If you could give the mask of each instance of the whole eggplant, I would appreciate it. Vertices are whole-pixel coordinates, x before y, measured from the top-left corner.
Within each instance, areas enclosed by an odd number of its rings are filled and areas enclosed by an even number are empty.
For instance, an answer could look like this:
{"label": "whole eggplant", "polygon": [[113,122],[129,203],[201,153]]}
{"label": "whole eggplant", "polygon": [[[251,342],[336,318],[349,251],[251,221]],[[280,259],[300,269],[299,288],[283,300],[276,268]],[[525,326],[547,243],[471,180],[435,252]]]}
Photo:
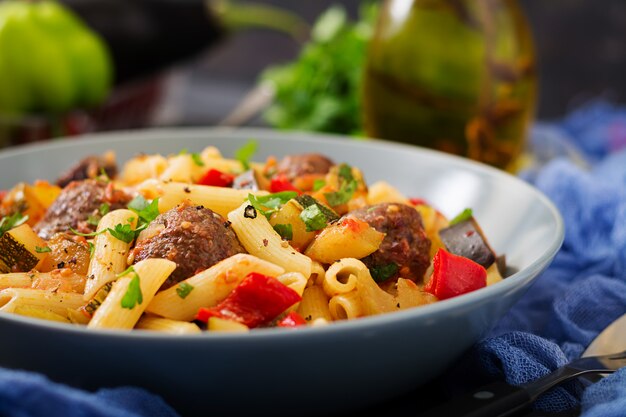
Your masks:
{"label": "whole eggplant", "polygon": [[226,31],[204,1],[154,0],[59,0],[82,18],[86,24],[100,34],[109,47],[115,68],[115,84],[120,84],[154,74],[178,62],[190,59],[213,46],[224,37]]}

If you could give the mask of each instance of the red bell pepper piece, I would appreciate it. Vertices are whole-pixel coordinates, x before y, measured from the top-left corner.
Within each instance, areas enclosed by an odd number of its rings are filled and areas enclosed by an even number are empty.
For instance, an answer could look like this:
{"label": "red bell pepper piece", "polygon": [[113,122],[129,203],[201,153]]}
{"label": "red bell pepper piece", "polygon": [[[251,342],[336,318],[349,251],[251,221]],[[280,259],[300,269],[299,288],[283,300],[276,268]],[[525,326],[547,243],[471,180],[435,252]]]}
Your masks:
{"label": "red bell pepper piece", "polygon": [[206,322],[211,316],[236,321],[252,328],[269,323],[288,308],[301,300],[300,294],[283,284],[275,278],[256,273],[250,273],[221,303],[212,308],[200,308],[195,319]]}
{"label": "red bell pepper piece", "polygon": [[487,273],[485,268],[470,259],[452,254],[443,249],[439,249],[433,260],[433,273],[429,282],[424,288],[424,291],[431,293],[441,300],[453,297],[473,291],[486,286]]}
{"label": "red bell pepper piece", "polygon": [[294,191],[300,194],[303,192],[293,185],[284,175],[279,175],[272,178],[270,185],[270,192],[275,193],[287,191]]}
{"label": "red bell pepper piece", "polygon": [[230,187],[233,183],[235,176],[231,174],[220,171],[216,169],[210,169],[196,182],[201,185],[215,186],[222,187]]}
{"label": "red bell pepper piece", "polygon": [[421,198],[417,198],[413,197],[414,198],[409,198],[409,203],[414,206],[423,205],[428,205],[427,201]]}
{"label": "red bell pepper piece", "polygon": [[283,318],[277,322],[277,327],[295,327],[305,325],[306,321],[295,311],[291,311]]}

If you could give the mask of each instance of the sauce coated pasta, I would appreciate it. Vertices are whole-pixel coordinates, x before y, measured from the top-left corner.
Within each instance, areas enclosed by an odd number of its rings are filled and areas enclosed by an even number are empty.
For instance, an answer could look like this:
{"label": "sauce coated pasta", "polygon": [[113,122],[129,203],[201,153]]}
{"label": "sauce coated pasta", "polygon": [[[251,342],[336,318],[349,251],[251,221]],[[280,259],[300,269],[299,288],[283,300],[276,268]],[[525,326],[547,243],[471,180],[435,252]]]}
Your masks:
{"label": "sauce coated pasta", "polygon": [[253,328],[315,326],[422,306],[484,287],[502,280],[503,256],[497,257],[469,208],[451,220],[423,200],[406,196],[386,182],[368,184],[359,168],[318,154],[288,155],[279,160],[273,157],[262,163],[251,162],[257,143],[249,142],[231,159],[223,157],[214,146],[195,154],[184,151],[176,155],[140,155],[126,162],[118,174],[114,155],[90,156],[61,176],[55,185],[42,180],[32,184],[20,183],[0,196],[0,311],[99,329],[137,329],[179,334],[200,333],[204,331],[246,332]]}

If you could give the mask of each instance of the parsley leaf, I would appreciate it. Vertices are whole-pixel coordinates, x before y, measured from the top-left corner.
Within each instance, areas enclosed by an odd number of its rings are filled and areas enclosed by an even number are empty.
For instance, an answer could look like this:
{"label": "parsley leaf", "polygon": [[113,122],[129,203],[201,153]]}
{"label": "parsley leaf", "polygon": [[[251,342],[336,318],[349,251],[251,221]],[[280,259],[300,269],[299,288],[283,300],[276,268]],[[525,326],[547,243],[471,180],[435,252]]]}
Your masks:
{"label": "parsley leaf", "polygon": [[201,158],[200,154],[198,153],[193,153],[190,155],[195,165],[199,166],[201,167],[205,165]]}
{"label": "parsley leaf", "polygon": [[306,229],[307,232],[320,230],[327,226],[327,222],[326,217],[317,205],[310,205],[301,212],[299,216],[301,220],[305,223]]}
{"label": "parsley leaf", "polygon": [[21,225],[27,221],[29,217],[19,212],[17,212],[11,215],[3,217],[0,221],[0,236],[9,230],[20,225]]}
{"label": "parsley leaf", "polygon": [[258,145],[258,141],[252,140],[243,145],[242,147],[235,151],[235,157],[242,165],[245,171],[246,170],[250,169],[250,161],[251,159],[257,151]]}
{"label": "parsley leaf", "polygon": [[110,212],[110,205],[106,202],[101,204],[98,210],[100,214],[101,215],[103,216]]}
{"label": "parsley leaf", "polygon": [[293,238],[293,228],[291,224],[277,224],[273,226],[273,229],[280,235],[283,240],[292,240]]}
{"label": "parsley leaf", "polygon": [[133,229],[131,224],[116,224],[113,229],[109,228],[107,229],[112,236],[126,243],[130,243],[134,240],[136,236],[136,232],[140,231],[139,229],[135,230]]}
{"label": "parsley leaf", "polygon": [[323,193],[327,201],[332,207],[347,203],[352,197],[357,188],[358,184],[355,180],[343,182],[340,187],[339,191],[330,193]]}
{"label": "parsley leaf", "polygon": [[314,191],[318,191],[326,185],[326,181],[322,179],[316,179],[313,184],[313,189]]}
{"label": "parsley leaf", "polygon": [[291,191],[282,191],[284,192],[275,193],[263,196],[256,196],[252,194],[248,194],[248,200],[254,208],[268,218],[282,206],[290,200],[298,196],[297,192]]}
{"label": "parsley leaf", "polygon": [[397,263],[392,263],[385,265],[377,266],[369,268],[372,278],[377,282],[381,282],[385,281],[397,273],[399,269]]}
{"label": "parsley leaf", "polygon": [[466,208],[449,222],[449,226],[453,226],[454,225],[465,221],[468,220],[473,217],[473,212],[471,208]]}
{"label": "parsley leaf", "polygon": [[121,277],[131,273],[134,275],[129,284],[126,292],[123,297],[121,301],[121,308],[132,309],[138,304],[142,304],[143,300],[143,297],[140,286],[140,279],[139,275],[135,271],[133,265],[118,275],[118,277]]}
{"label": "parsley leaf", "polygon": [[88,237],[94,237],[101,234],[106,232],[109,229],[105,229],[100,231],[88,233],[83,233],[78,231],[71,227],[70,226],[70,230],[75,234],[79,236]]}
{"label": "parsley leaf", "polygon": [[35,246],[35,251],[38,253],[47,253],[51,252],[51,248],[46,246],[42,247],[38,246]]}
{"label": "parsley leaf", "polygon": [[90,259],[92,259],[95,252],[95,246],[92,242],[88,242],[88,244],[90,255]]}
{"label": "parsley leaf", "polygon": [[139,216],[140,220],[145,223],[149,223],[155,219],[159,215],[158,204],[158,198],[156,198],[149,203],[142,195],[137,195],[128,205],[128,209],[134,212]]}
{"label": "parsley leaf", "polygon": [[177,294],[181,299],[185,299],[191,292],[195,287],[185,282],[180,282],[182,283],[179,283],[176,289]]}
{"label": "parsley leaf", "polygon": [[355,181],[355,179],[352,173],[352,167],[345,163],[343,163],[339,165],[338,174],[339,178],[349,182],[350,181]]}

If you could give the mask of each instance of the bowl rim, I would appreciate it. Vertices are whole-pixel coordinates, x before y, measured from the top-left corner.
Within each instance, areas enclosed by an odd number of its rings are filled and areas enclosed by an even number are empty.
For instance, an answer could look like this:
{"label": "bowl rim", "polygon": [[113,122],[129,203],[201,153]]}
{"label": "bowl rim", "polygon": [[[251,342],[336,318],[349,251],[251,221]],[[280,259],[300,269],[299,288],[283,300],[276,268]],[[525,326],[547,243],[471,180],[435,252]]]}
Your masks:
{"label": "bowl rim", "polygon": [[530,280],[535,280],[542,270],[546,268],[560,249],[564,239],[564,223],[560,212],[545,194],[525,181],[499,169],[462,157],[418,146],[375,139],[356,140],[340,135],[293,131],[286,132],[263,128],[182,127],[129,130],[84,135],[79,138],[61,138],[49,142],[24,144],[0,151],[0,160],[30,153],[43,153],[47,150],[69,148],[79,145],[84,146],[97,143],[112,143],[133,140],[149,140],[162,137],[178,136],[182,139],[196,139],[227,140],[232,138],[282,141],[291,140],[332,144],[338,141],[354,146],[378,149],[387,148],[421,153],[429,157],[437,158],[472,171],[506,178],[531,192],[548,211],[555,223],[555,232],[545,251],[525,268],[514,273],[499,283],[463,295],[424,306],[356,319],[334,322],[330,325],[295,329],[255,329],[246,333],[209,333],[173,335],[150,331],[100,329],[88,330],[82,326],[76,326],[6,313],[0,313],[0,322],[9,321],[28,327],[59,332],[69,335],[78,334],[84,337],[142,340],[163,343],[208,343],[256,343],[283,339],[296,340],[327,335],[331,336],[341,334],[365,331],[384,326],[397,325],[404,321],[425,320],[441,313],[461,310],[472,304],[477,304],[506,293]]}

